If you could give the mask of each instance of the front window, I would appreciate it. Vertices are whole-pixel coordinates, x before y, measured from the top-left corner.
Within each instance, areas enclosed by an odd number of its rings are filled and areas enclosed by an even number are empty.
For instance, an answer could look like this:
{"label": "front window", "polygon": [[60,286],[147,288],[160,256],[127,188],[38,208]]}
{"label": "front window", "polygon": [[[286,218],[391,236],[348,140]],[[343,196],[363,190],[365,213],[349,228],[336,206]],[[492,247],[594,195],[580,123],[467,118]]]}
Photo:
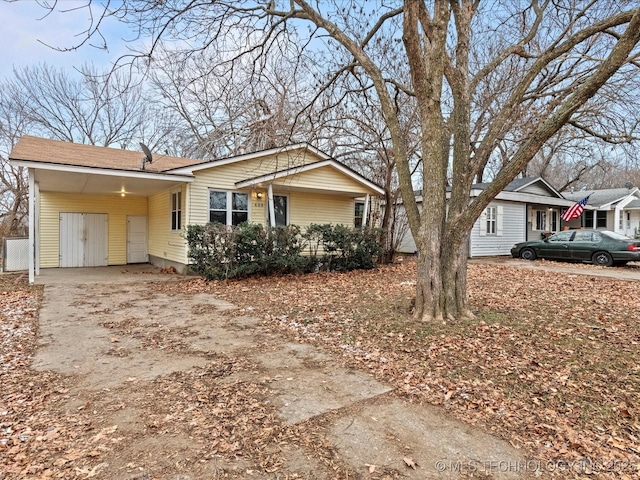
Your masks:
{"label": "front window", "polygon": [[607,211],[595,211],[596,221],[594,226],[594,210],[586,210],[584,213],[584,226],[591,228],[598,228],[607,229]]}
{"label": "front window", "polygon": [[354,227],[357,228],[361,228],[363,225],[364,211],[365,203],[363,202],[355,202],[354,217]]}
{"label": "front window", "polygon": [[543,231],[547,231],[547,212],[544,210],[536,210],[536,219],[535,230]]}
{"label": "front window", "polygon": [[171,193],[171,231],[180,231],[182,222],[181,215],[182,202],[181,195],[182,191],[179,191]]}
{"label": "front window", "polygon": [[489,235],[495,235],[497,231],[497,209],[494,205],[493,207],[487,207],[486,212],[486,233]]}
{"label": "front window", "polygon": [[218,191],[210,190],[209,195],[209,221],[220,223],[227,225],[236,225],[248,221],[248,194],[236,192]]}

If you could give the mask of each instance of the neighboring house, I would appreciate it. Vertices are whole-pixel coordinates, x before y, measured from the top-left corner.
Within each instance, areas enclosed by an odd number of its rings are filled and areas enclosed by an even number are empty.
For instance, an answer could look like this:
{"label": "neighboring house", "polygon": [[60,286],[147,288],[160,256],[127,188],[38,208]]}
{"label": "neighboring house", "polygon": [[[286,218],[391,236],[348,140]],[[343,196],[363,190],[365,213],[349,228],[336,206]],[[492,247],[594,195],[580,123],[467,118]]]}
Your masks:
{"label": "neighboring house", "polygon": [[[511,247],[516,243],[531,240],[537,240],[561,230],[564,225],[560,217],[564,209],[570,207],[574,202],[566,199],[541,177],[529,177],[512,181],[491,202],[475,223],[470,234],[469,257],[501,255],[509,255]],[[415,253],[416,247],[411,233],[407,232],[399,249],[400,253]],[[489,184],[473,184],[470,197],[477,197]],[[417,198],[420,208],[422,199],[420,192]]]}
{"label": "neighboring house", "polygon": [[30,191],[29,233],[32,255],[30,262],[30,280],[34,279],[40,268],[98,266],[148,262],[160,266],[173,266],[183,272],[189,261],[184,232],[185,226],[216,221],[232,226],[245,221],[274,225],[324,223],[352,225],[366,221],[370,196],[384,195],[382,189],[339,162],[307,144],[300,144],[206,162],[154,154],[152,163],[141,162],[145,155],[139,152],[77,144],[24,136],[9,155],[12,165],[28,168]]}
{"label": "neighboring house", "polygon": [[640,190],[636,187],[594,190],[585,190],[577,192],[563,193],[564,197],[576,202],[581,200],[590,194],[586,208],[581,217],[573,220],[567,224],[571,228],[590,228],[615,231],[632,238],[637,237],[640,233]]}

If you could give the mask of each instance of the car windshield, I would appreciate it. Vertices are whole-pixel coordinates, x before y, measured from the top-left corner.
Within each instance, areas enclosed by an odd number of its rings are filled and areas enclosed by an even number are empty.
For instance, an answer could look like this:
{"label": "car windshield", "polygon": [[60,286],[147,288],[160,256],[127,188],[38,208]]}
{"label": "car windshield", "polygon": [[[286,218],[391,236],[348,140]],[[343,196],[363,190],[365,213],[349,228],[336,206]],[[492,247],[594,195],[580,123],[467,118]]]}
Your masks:
{"label": "car windshield", "polygon": [[630,238],[624,235],[617,233],[618,232],[607,231],[606,234],[608,236],[611,238],[618,240],[631,240]]}

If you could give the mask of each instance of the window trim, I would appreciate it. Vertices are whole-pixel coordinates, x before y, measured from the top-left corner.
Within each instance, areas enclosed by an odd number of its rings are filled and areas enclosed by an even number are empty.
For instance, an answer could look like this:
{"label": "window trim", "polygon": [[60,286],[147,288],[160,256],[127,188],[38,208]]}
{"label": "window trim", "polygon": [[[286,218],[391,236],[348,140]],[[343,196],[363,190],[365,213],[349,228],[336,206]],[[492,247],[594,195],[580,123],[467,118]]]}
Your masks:
{"label": "window trim", "polygon": [[[229,226],[233,226],[233,213],[240,212],[246,212],[247,216],[246,222],[249,222],[251,217],[251,210],[250,195],[248,192],[235,190],[228,190],[213,188],[209,188],[207,197],[208,201],[208,206],[207,210],[208,214],[208,221],[211,222],[211,212],[214,211],[221,212],[224,210],[218,209],[211,209],[211,193],[214,192],[222,193],[226,194],[225,221],[225,225]],[[241,210],[233,209],[233,195],[235,194],[245,195],[247,199],[246,206],[247,204],[247,210]]]}
{"label": "window trim", "polygon": [[[170,191],[170,232],[182,232],[182,216],[183,206],[182,204],[183,200],[182,189]],[[178,208],[174,210],[174,205],[177,205]],[[174,203],[174,197],[177,197],[176,201]]]}

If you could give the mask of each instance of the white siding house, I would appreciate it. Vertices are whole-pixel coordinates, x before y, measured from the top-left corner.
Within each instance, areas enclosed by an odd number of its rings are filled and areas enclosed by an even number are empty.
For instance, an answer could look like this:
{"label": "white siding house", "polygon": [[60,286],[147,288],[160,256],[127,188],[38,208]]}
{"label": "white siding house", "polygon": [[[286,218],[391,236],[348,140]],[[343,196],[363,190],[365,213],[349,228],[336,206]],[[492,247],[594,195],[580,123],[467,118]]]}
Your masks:
{"label": "white siding house", "polygon": [[[574,202],[566,199],[541,177],[530,177],[514,180],[501,192],[496,197],[483,212],[474,225],[470,234],[469,257],[509,255],[511,247],[516,243],[529,240],[537,240],[558,231],[562,228],[560,217],[563,209],[570,207]],[[416,246],[409,230],[403,238],[398,251],[402,253],[416,253]],[[477,184],[472,187],[471,196],[475,197],[486,188],[488,184]],[[418,194],[419,209],[421,198]]]}
{"label": "white siding house", "polygon": [[564,194],[565,198],[577,202],[589,195],[588,203],[582,216],[567,223],[572,228],[587,228],[609,230],[634,238],[640,236],[640,190],[630,185],[628,187],[612,189],[592,190],[586,190]]}
{"label": "white siding house", "polygon": [[475,223],[470,236],[470,257],[502,255],[508,254],[514,243],[525,241],[526,217],[526,205],[512,202],[494,201],[487,208]]}

